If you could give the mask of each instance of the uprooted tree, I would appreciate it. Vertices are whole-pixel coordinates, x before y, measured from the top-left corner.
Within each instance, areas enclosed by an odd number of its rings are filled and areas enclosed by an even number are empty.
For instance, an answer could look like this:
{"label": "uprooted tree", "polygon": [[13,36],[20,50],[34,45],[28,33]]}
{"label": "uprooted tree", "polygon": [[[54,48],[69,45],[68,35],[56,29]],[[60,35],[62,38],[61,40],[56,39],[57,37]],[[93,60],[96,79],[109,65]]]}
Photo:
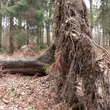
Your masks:
{"label": "uprooted tree", "polygon": [[[58,94],[59,94],[62,100],[65,100],[72,109],[73,110],[109,110],[110,108],[110,74],[110,56],[108,52],[103,48],[99,46],[92,40],[92,36],[90,30],[89,32],[89,27],[87,17],[87,12],[85,4],[82,0],[56,0],[55,11],[54,22],[55,34],[56,38],[55,42],[44,54],[37,58],[19,59],[8,59],[0,60],[0,63],[3,70],[1,71],[5,72],[16,73],[14,72],[29,74],[39,72],[43,74],[45,74],[44,67],[47,66],[52,65],[48,68],[48,72],[54,76],[55,76]],[[98,49],[98,53],[96,52]]]}

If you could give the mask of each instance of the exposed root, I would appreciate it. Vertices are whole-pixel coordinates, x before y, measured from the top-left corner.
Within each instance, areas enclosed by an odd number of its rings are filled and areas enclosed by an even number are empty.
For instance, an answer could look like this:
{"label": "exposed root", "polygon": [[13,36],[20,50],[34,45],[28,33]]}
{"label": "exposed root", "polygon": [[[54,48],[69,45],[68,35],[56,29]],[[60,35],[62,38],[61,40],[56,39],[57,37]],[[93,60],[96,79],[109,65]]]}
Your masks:
{"label": "exposed root", "polygon": [[[97,45],[91,38],[91,32],[89,31],[89,27],[87,17],[87,10],[83,0],[57,0],[55,15],[54,19],[55,25],[54,23],[55,29],[56,43],[56,53],[62,53],[55,59],[55,63],[49,68],[54,71],[50,71],[54,74],[53,75],[55,74],[57,87],[58,88],[58,92],[60,95],[60,97],[68,103],[68,105],[72,107],[72,110],[104,110],[102,109],[108,110],[109,104],[109,95],[110,93],[108,88],[110,88],[109,82],[110,80],[110,66],[108,66],[110,58],[110,54],[103,48],[102,47]],[[97,53],[96,54],[96,50],[100,50],[103,54],[99,57]],[[79,94],[78,91],[79,87],[81,92]],[[107,76],[108,76],[108,80],[106,81]]]}

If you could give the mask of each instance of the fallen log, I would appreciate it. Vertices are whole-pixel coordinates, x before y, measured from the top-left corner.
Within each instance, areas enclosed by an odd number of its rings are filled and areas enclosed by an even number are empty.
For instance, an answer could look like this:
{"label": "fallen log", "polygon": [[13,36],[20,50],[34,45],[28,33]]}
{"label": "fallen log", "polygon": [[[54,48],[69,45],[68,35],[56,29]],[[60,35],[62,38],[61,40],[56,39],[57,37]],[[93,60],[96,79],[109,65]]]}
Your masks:
{"label": "fallen log", "polygon": [[45,73],[45,69],[51,65],[54,61],[55,46],[54,44],[50,46],[50,47],[45,53],[38,57],[21,58],[4,58],[0,59],[1,72],[6,73],[6,72],[13,73],[20,73],[30,75],[37,74],[35,73],[39,74],[38,73],[42,75],[43,75],[47,74]]}
{"label": "fallen log", "polygon": [[29,60],[29,58],[25,58],[25,62],[22,58],[20,60],[16,59],[16,61],[12,59],[7,59],[4,61],[1,60],[0,62],[2,62],[1,65],[2,69],[1,72],[6,73],[6,72],[13,73],[20,73],[29,75],[33,75],[37,73],[38,75],[38,73],[44,75],[45,75],[45,71],[46,67],[49,67],[50,65],[51,64],[43,63],[42,62],[38,60],[34,60],[37,58],[33,58],[33,60]]}
{"label": "fallen log", "polygon": [[17,73],[22,73],[24,75],[36,75],[34,74],[41,75],[47,75],[45,73],[45,69],[43,73],[42,69],[43,71],[42,67],[41,69],[37,68],[39,69],[31,69],[25,68],[23,69],[19,68],[21,69],[17,68],[19,69],[8,69],[0,71],[0,72],[7,73],[7,72],[10,73],[14,73],[12,74]]}

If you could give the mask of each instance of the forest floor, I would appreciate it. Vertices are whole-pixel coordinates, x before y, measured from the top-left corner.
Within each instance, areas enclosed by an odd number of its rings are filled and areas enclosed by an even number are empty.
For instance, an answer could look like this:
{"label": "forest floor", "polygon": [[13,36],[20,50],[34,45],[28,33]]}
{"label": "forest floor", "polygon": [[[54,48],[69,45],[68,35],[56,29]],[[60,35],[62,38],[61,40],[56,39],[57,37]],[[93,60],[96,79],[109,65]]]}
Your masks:
{"label": "forest floor", "polygon": [[[58,96],[57,94],[56,96],[56,90],[55,81],[52,75],[42,76],[44,77],[39,77],[35,75],[36,76],[26,76],[21,74],[15,73],[17,74],[11,74],[7,73],[7,74],[0,73],[0,110],[72,110],[68,108],[65,102],[61,102]],[[0,59],[4,58],[8,58],[25,57],[30,57],[37,56],[45,51],[45,49],[39,52],[39,54],[36,54],[34,51],[27,47],[25,47],[19,50],[16,50],[13,55],[10,55],[5,52],[4,53],[0,53]],[[104,53],[98,50],[99,55],[102,54]],[[110,52],[110,47],[105,48]]]}
{"label": "forest floor", "polygon": [[55,84],[54,80],[48,76],[41,77],[33,76],[26,76],[18,74],[0,74],[0,110],[68,110],[65,108],[67,108],[66,104],[64,102],[60,102],[57,95],[56,96]]}
{"label": "forest floor", "polygon": [[[52,77],[53,76],[48,75],[43,77],[39,77],[35,75],[36,76],[27,76],[19,74],[11,74],[7,73],[7,74],[0,73],[0,110],[69,110],[71,109],[67,109],[67,106],[65,102],[61,102],[56,94],[56,91],[55,82]],[[0,54],[0,58],[9,57],[29,57],[36,56],[36,54],[29,49],[25,49],[23,50],[19,50],[17,51],[12,55],[11,56],[6,53],[2,53]],[[43,51],[39,52],[42,53]]]}

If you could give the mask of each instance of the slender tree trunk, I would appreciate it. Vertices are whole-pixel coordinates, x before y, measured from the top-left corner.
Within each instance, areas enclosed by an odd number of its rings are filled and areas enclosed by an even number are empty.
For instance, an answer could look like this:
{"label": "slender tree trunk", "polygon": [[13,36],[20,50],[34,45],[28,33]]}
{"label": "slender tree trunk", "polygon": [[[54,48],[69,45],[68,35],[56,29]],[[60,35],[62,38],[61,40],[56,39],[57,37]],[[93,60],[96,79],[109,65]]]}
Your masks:
{"label": "slender tree trunk", "polygon": [[40,38],[41,40],[40,35],[40,26],[39,28],[40,25],[38,23],[37,27],[38,25],[37,30],[37,43],[40,44]]}
{"label": "slender tree trunk", "polygon": [[93,1],[94,0],[90,0],[90,27],[92,32],[93,26],[93,16],[92,7],[93,3],[92,5]]}
{"label": "slender tree trunk", "polygon": [[1,42],[2,34],[2,24],[1,26],[2,19],[1,18],[3,17],[0,17],[0,48],[3,46],[1,44],[2,40]]}
{"label": "slender tree trunk", "polygon": [[[9,48],[10,48],[9,52],[12,53],[13,53],[14,49],[13,39],[12,35],[13,37],[13,24],[14,20],[13,22],[13,16],[10,16],[10,31],[9,44]],[[13,6],[14,4],[14,0],[10,0],[10,6]]]}
{"label": "slender tree trunk", "polygon": [[13,53],[14,48],[13,41],[13,36],[12,38],[13,34],[13,17],[10,17],[10,36],[9,40],[10,48],[10,53]]}
{"label": "slender tree trunk", "polygon": [[97,26],[97,30],[98,36],[97,35],[98,39],[98,45],[101,45],[101,35],[99,26]]}
{"label": "slender tree trunk", "polygon": [[109,37],[109,47],[110,45],[110,35]]}
{"label": "slender tree trunk", "polygon": [[[18,24],[19,22],[18,26],[19,24],[19,29],[21,33],[22,29],[22,20],[20,16],[18,19],[19,20]],[[22,45],[21,41],[18,40],[17,42],[18,44],[18,49],[20,49]]]}
{"label": "slender tree trunk", "polygon": [[[0,15],[0,47],[1,49],[1,44],[2,32],[2,15]],[[1,4],[2,2],[0,0],[0,10],[1,8]]]}
{"label": "slender tree trunk", "polygon": [[40,43],[42,44],[43,43],[42,34],[42,28],[40,27],[39,31],[40,29]]}
{"label": "slender tree trunk", "polygon": [[102,1],[102,27],[103,39],[103,47],[105,47],[105,45],[106,41],[105,43],[106,39],[105,28],[105,8],[104,1]]}
{"label": "slender tree trunk", "polygon": [[108,37],[106,32],[106,34],[105,45],[106,46],[108,46]]}
{"label": "slender tree trunk", "polygon": [[44,25],[42,23],[42,28],[40,28],[41,38],[41,43],[43,44],[45,42],[43,42],[44,30]]}
{"label": "slender tree trunk", "polygon": [[46,26],[47,36],[47,45],[50,46],[50,25],[49,24],[45,24],[48,26]]}
{"label": "slender tree trunk", "polygon": [[103,47],[105,47],[105,31],[104,26],[102,30],[103,32]]}
{"label": "slender tree trunk", "polygon": [[[50,28],[51,22],[49,20],[46,25],[47,35],[47,44],[49,47],[51,43],[50,38]],[[47,14],[47,15],[50,19],[51,15],[51,8],[49,8]],[[51,4],[51,1],[48,2]]]}
{"label": "slender tree trunk", "polygon": [[27,38],[26,43],[28,46],[29,42],[29,29],[28,18],[27,21]]}
{"label": "slender tree trunk", "polygon": [[43,44],[43,39],[44,31],[44,27],[43,23],[39,24],[42,26],[40,27],[39,27],[40,39],[40,43]]}

